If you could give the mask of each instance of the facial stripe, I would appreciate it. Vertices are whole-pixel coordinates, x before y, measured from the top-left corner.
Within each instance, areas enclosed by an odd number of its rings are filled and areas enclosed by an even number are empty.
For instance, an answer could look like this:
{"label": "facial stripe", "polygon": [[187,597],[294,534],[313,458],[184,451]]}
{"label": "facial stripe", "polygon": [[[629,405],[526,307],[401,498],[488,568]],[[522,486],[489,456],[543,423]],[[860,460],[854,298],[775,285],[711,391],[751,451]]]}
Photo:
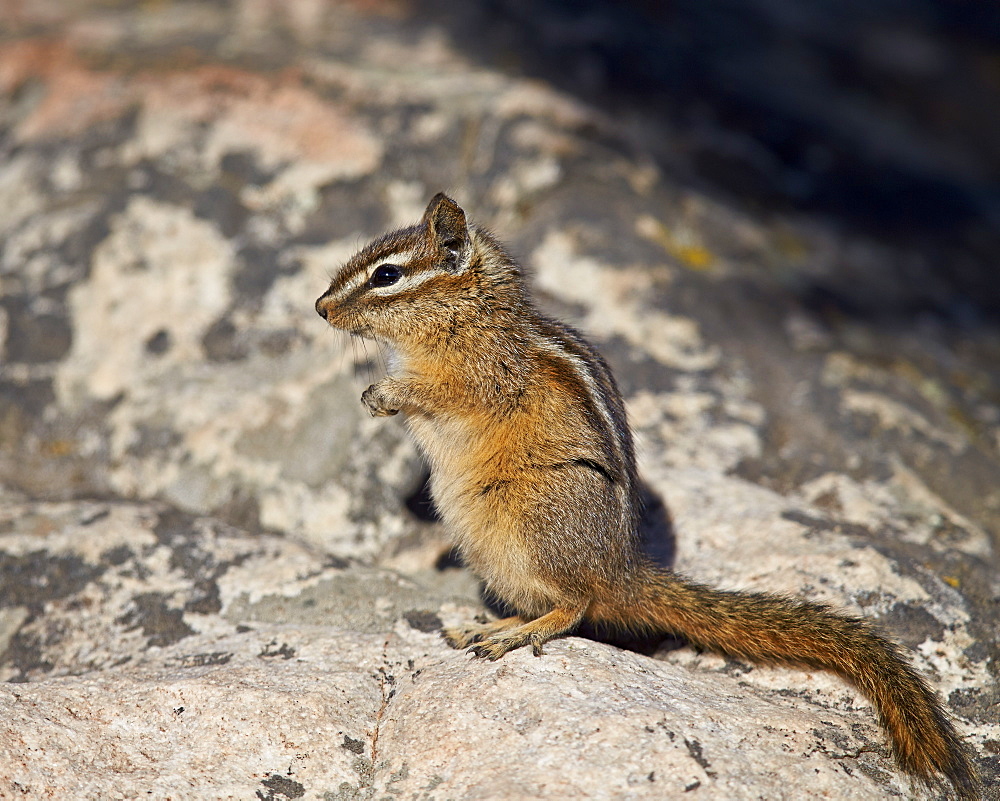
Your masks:
{"label": "facial stripe", "polygon": [[372,287],[368,290],[372,295],[379,296],[396,295],[413,289],[439,274],[439,271],[426,269],[415,272],[404,267],[404,274],[396,283],[383,287]]}
{"label": "facial stripe", "polygon": [[345,278],[343,274],[337,276],[326,293],[331,302],[341,302],[356,291],[360,286],[367,282],[368,276],[366,272],[358,272]]}
{"label": "facial stripe", "polygon": [[404,268],[407,272],[395,283],[384,287],[374,287],[369,285],[368,273],[363,274],[362,280],[352,279],[351,286],[337,293],[332,302],[341,305],[348,305],[357,299],[366,298],[377,303],[377,298],[404,298],[408,295],[419,299],[425,292],[420,287],[439,281],[444,281],[450,290],[455,277],[434,267],[418,267],[415,271],[412,265]]}
{"label": "facial stripe", "polygon": [[[334,302],[341,302],[359,290],[367,286],[372,274],[377,267],[383,264],[396,264],[405,269],[409,263],[414,261],[418,255],[416,249],[411,248],[404,250],[392,250],[376,254],[378,258],[366,259],[362,262],[348,263],[334,279],[326,295]],[[380,289],[392,289],[391,286]]]}

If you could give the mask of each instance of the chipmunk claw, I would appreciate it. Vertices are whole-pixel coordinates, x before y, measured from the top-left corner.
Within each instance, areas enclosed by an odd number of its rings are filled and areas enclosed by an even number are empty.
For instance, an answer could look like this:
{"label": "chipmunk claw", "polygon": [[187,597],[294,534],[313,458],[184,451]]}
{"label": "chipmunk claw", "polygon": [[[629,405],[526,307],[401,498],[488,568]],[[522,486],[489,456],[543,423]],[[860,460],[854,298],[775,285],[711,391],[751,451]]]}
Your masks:
{"label": "chipmunk claw", "polygon": [[485,658],[495,662],[507,653],[507,649],[494,643],[485,642],[473,646],[468,649],[468,653],[471,653],[479,658]]}
{"label": "chipmunk claw", "polygon": [[398,409],[391,408],[386,404],[386,400],[383,396],[378,384],[373,384],[366,389],[362,394],[361,399],[362,403],[368,408],[372,417],[392,416],[398,414]]}

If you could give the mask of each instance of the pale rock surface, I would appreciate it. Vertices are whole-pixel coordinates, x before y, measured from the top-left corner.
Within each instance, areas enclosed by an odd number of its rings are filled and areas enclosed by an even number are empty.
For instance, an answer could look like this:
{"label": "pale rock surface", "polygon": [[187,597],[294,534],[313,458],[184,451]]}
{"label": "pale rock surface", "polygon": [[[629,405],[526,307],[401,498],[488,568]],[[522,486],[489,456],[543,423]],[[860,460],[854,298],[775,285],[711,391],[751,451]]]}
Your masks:
{"label": "pale rock surface", "polygon": [[[660,798],[697,789],[704,798],[867,798],[910,794],[907,782],[896,774],[869,706],[854,691],[827,675],[743,666],[685,650],[664,652],[658,660],[576,637],[550,644],[540,659],[523,650],[491,664],[448,649],[438,634],[441,624],[457,624],[480,611],[475,583],[437,580],[430,572],[416,578],[335,560],[282,538],[247,535],[232,527],[150,505],[59,503],[6,506],[0,550],[38,596],[17,595],[17,629],[7,628],[6,650],[23,672],[0,690],[0,754],[9,768],[0,790],[35,797],[119,797],[242,798],[260,790],[267,797],[366,798],[392,792],[447,798]],[[948,689],[977,685],[985,676],[955,670],[962,630],[953,626],[951,639],[936,645],[920,667],[943,671]],[[900,598],[922,599],[920,587],[891,579],[890,565],[868,569]],[[740,508],[716,516],[714,526],[734,526]],[[989,737],[995,726],[969,730]]]}

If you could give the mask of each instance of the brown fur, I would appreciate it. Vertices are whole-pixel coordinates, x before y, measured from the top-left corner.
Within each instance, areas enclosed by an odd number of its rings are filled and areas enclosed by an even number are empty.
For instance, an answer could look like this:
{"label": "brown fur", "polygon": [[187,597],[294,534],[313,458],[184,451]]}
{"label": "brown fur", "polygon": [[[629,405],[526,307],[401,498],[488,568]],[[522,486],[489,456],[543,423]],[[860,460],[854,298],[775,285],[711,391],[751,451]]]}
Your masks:
{"label": "brown fur", "polygon": [[393,374],[367,389],[361,398],[374,416],[402,413],[432,467],[432,493],[438,510],[470,567],[485,580],[488,590],[519,613],[513,618],[445,631],[447,642],[493,660],[527,644],[539,655],[546,641],[572,631],[583,619],[619,629],[677,634],[697,647],[754,662],[830,670],[854,685],[874,703],[901,768],[929,784],[943,774],[961,799],[977,798],[979,784],[965,747],[933,693],[892,643],[877,634],[868,623],[811,603],[758,593],[725,592],[700,585],[648,564],[639,547],[638,524],[641,507],[632,441],[622,401],[608,366],[575,330],[541,315],[528,299],[520,269],[489,234],[467,223],[463,210],[440,193],[432,200],[419,225],[382,236],[342,267],[315,308],[333,326],[380,341],[395,351]]}

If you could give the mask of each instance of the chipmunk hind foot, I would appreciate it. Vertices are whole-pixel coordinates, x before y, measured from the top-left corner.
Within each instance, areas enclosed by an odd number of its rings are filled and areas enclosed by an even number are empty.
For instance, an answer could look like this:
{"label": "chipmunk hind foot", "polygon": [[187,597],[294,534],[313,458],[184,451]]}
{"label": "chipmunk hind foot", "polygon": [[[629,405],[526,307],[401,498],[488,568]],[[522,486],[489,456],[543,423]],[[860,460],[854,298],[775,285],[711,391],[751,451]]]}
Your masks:
{"label": "chipmunk hind foot", "polygon": [[471,645],[470,652],[480,657],[495,661],[511,651],[529,645],[536,656],[542,655],[542,646],[550,640],[573,630],[582,620],[586,607],[558,607],[539,617],[526,622],[520,617],[512,617],[485,624],[451,628],[444,631],[445,640],[454,648],[463,648]]}

